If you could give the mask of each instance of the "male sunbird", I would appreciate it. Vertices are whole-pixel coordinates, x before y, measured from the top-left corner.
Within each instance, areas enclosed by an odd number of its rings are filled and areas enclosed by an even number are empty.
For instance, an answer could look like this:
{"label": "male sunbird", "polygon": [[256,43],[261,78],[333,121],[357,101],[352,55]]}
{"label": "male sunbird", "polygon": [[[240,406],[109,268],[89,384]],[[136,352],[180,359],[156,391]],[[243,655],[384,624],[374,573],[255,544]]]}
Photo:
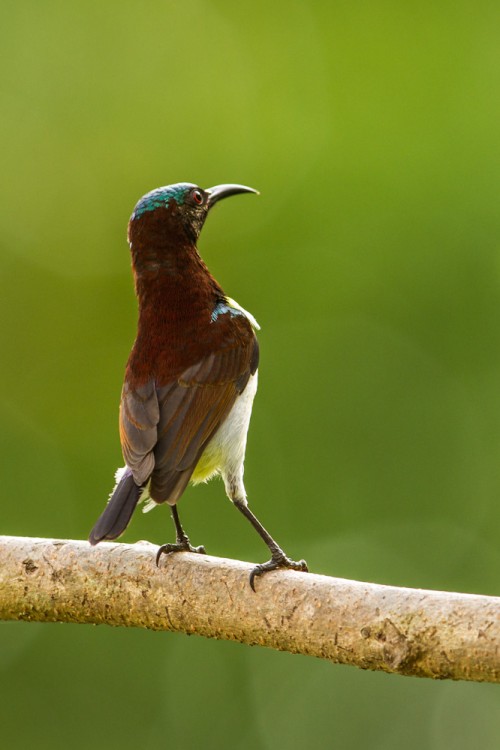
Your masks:
{"label": "male sunbird", "polygon": [[204,547],[193,547],[179,520],[177,503],[189,482],[196,484],[218,474],[222,477],[228,497],[254,527],[270,549],[272,559],[253,568],[250,575],[250,584],[253,590],[255,577],[281,567],[307,571],[306,561],[294,561],[287,557],[249,508],[243,478],[247,434],[257,383],[259,349],[254,330],[259,328],[255,318],[225,294],[199,255],[196,243],[208,213],[217,202],[232,195],[258,192],[251,188],[234,184],[223,184],[205,190],[191,183],[180,183],[152,190],[139,200],[129,221],[128,234],[139,312],[137,336],[127,364],[121,398],[119,422],[122,451],[126,466],[116,472],[116,485],[104,510],[91,532],[89,542],[94,545],[103,540],[117,538],[126,528],[139,500],[150,499],[145,509],[164,503],[169,504],[176,532],[176,542],[162,545],[156,557],[157,565],[162,554],[186,551],[205,553]]}

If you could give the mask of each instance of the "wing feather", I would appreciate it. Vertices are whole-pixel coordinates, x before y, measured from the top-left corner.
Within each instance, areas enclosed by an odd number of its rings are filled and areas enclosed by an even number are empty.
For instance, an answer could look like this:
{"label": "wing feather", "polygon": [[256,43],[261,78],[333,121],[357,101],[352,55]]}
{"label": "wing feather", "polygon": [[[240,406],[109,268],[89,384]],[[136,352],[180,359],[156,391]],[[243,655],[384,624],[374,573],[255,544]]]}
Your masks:
{"label": "wing feather", "polygon": [[160,412],[156,391],[153,383],[149,381],[146,385],[132,389],[126,381],[123,387],[120,409],[120,436],[123,455],[126,463],[132,471],[136,484],[142,485],[146,482],[154,468],[154,456],[152,452],[157,440],[157,425],[159,420]]}
{"label": "wing feather", "polygon": [[211,352],[167,383],[158,383],[159,377],[152,378],[145,384],[134,388],[127,380],[123,386],[120,414],[120,434],[125,461],[131,469],[136,483],[142,485],[151,480],[149,492],[154,501],[175,504],[185,488],[205,447],[228,415],[238,395],[244,390],[251,374],[256,371],[258,363],[258,345],[254,334],[246,320],[245,325],[238,328],[238,334],[226,342],[226,346],[215,352]]}

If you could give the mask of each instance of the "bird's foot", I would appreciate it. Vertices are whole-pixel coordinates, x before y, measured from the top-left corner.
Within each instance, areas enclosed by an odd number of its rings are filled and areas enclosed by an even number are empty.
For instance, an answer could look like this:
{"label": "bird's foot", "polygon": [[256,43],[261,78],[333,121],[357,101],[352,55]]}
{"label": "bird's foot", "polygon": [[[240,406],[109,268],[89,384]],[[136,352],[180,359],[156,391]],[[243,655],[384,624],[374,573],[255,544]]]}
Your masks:
{"label": "bird's foot", "polygon": [[305,560],[295,561],[290,559],[286,555],[280,548],[275,551],[273,551],[271,559],[265,563],[256,565],[252,570],[250,574],[250,586],[255,593],[255,578],[271,571],[281,568],[286,568],[304,572],[308,572],[308,567]]}
{"label": "bird's foot", "polygon": [[168,543],[159,547],[156,557],[156,565],[158,566],[162,554],[168,554],[185,551],[202,554],[206,554],[204,546],[195,547],[191,545],[188,537],[187,536],[183,538],[178,538],[176,543]]}

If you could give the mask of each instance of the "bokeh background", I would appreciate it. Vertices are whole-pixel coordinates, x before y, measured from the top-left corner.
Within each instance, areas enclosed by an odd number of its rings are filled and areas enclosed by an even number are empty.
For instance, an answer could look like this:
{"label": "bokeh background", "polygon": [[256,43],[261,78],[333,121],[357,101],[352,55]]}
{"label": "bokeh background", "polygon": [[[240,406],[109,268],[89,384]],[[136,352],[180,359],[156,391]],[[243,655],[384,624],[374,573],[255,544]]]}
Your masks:
{"label": "bokeh background", "polygon": [[[134,336],[136,313],[125,228],[135,201],[148,189],[185,179],[205,186],[236,181],[258,188],[262,194],[229,200],[209,217],[199,246],[203,256],[228,293],[253,312],[262,326],[260,382],[249,438],[246,480],[252,507],[292,557],[307,557],[312,571],[391,584],[500,594],[500,459],[500,85],[499,5],[492,2],[336,2],[193,0],[186,2],[2,2],[0,243],[1,293],[0,445],[2,458],[1,531],[8,534],[85,538],[108,496],[120,458],[116,413],[124,366]],[[178,635],[78,626],[1,623],[0,628],[0,728],[3,746],[11,748],[232,748],[236,750],[317,747],[394,749],[499,748],[500,695],[496,686],[433,682],[359,671],[301,657]],[[219,481],[187,491],[180,508],[192,540],[215,554],[255,561],[266,560],[266,548],[229,503]],[[136,515],[124,539],[164,543],[173,535],[166,510]]]}

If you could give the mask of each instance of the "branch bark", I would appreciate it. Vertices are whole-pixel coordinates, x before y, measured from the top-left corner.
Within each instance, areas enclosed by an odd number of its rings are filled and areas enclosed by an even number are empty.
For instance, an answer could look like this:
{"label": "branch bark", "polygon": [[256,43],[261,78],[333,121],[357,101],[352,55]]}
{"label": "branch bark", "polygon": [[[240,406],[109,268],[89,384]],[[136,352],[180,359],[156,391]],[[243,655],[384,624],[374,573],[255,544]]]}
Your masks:
{"label": "branch bark", "polygon": [[0,536],[0,620],[89,623],[178,631],[315,656],[362,668],[430,678],[500,682],[500,598],[465,594],[391,587],[292,571],[273,572],[256,581],[256,594],[251,590],[248,582],[250,563],[185,553],[170,556],[155,567],[156,546],[143,541],[134,545],[104,543],[92,548],[87,542]]}

